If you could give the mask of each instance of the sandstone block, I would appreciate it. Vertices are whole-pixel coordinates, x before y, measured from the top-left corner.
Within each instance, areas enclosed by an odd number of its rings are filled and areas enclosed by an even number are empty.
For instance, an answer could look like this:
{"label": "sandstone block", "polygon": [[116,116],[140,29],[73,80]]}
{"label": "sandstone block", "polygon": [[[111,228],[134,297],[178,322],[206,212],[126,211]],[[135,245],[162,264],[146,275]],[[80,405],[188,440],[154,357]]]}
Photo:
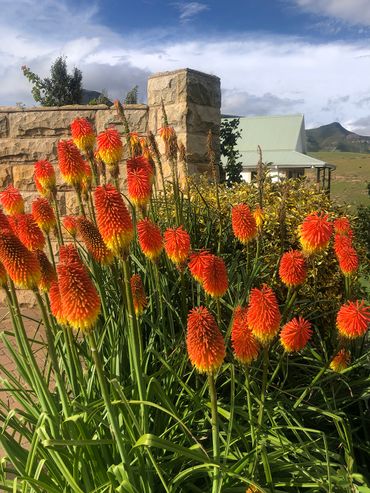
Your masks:
{"label": "sandstone block", "polygon": [[[145,105],[129,105],[131,106],[125,110],[126,119],[127,118],[130,131],[141,133],[147,133],[148,111],[148,107]],[[108,110],[98,110],[96,114],[96,128],[97,134],[113,124],[119,132],[124,133],[124,126],[115,109],[110,109]]]}
{"label": "sandstone block", "polygon": [[15,187],[22,191],[24,190],[31,191],[35,191],[36,189],[33,177],[34,171],[34,167],[29,164],[27,165],[17,165],[13,166],[12,170],[13,176],[13,183]]}
{"label": "sandstone block", "polygon": [[186,69],[181,70],[156,74],[148,79],[148,106],[161,105],[162,98],[165,105],[176,103],[180,98],[184,100],[184,88],[186,85]]}
{"label": "sandstone block", "polygon": [[188,102],[212,107],[220,109],[221,104],[221,99],[220,80],[218,77],[193,70],[187,70],[187,98]]}
{"label": "sandstone block", "polygon": [[9,130],[8,115],[6,114],[0,114],[0,138],[3,138],[8,137],[8,128]]}
{"label": "sandstone block", "polygon": [[191,133],[207,134],[210,129],[214,135],[218,136],[220,131],[221,117],[220,112],[220,108],[213,107],[196,104],[192,104],[188,106],[187,119],[187,131]]}
{"label": "sandstone block", "polygon": [[45,137],[40,139],[35,138],[23,139],[6,138],[1,140],[0,151],[0,166],[5,163],[10,165],[21,164],[32,164],[41,159],[45,159],[51,161],[56,161],[56,146],[59,139]]}
{"label": "sandstone block", "polygon": [[13,113],[9,114],[9,136],[15,138],[40,137],[44,136],[51,137],[68,138],[70,135],[70,123],[77,117],[82,117],[87,118],[90,122],[94,123],[95,114],[94,110],[85,111],[65,109],[59,109],[59,111],[44,109],[44,111],[28,111]]}
{"label": "sandstone block", "polygon": [[0,186],[1,188],[5,188],[7,186],[11,183],[12,183],[13,178],[12,177],[12,170],[10,166],[6,166],[2,165],[4,166],[0,166]]}

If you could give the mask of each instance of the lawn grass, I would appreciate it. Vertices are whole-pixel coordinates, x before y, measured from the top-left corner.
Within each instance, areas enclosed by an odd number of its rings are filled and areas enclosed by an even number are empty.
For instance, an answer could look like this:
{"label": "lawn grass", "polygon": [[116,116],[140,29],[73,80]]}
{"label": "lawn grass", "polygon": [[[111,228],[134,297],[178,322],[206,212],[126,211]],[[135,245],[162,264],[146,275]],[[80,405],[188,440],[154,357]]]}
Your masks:
{"label": "lawn grass", "polygon": [[370,154],[343,152],[312,152],[311,156],[324,161],[328,163],[336,165],[337,168],[332,175],[331,196],[341,203],[347,203],[354,207],[361,204],[366,205],[370,205],[370,197],[368,194],[367,186],[370,181]]}

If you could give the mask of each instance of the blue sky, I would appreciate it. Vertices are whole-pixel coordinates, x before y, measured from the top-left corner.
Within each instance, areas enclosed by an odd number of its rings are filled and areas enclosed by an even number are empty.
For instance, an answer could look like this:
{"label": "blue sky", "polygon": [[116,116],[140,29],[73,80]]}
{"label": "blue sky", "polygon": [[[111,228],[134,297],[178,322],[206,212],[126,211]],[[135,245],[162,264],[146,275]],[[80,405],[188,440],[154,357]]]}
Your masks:
{"label": "blue sky", "polygon": [[77,66],[82,70],[84,87],[97,90],[105,89],[111,98],[123,98],[129,89],[138,83],[140,100],[145,100],[147,78],[151,73],[188,67],[217,75],[222,79],[222,112],[246,115],[304,113],[307,127],[338,121],[349,128],[364,134],[370,134],[370,0],[212,0],[190,1],[144,0],[82,0],[0,0],[0,76],[0,105],[10,105],[20,102],[33,105],[29,82],[22,75],[20,68],[24,63],[41,76],[47,76],[51,64],[58,55],[66,55],[69,67]]}

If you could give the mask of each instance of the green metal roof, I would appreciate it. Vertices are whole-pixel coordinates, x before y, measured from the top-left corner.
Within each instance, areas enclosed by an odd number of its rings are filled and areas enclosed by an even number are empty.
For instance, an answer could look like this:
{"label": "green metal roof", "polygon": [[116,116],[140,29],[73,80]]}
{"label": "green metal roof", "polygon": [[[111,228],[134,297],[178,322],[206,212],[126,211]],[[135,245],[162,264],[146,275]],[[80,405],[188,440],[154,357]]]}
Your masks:
{"label": "green metal roof", "polygon": [[[314,167],[330,167],[331,169],[335,169],[335,165],[330,165],[325,162],[299,152],[293,151],[283,150],[281,151],[262,151],[262,161],[265,163],[272,163],[272,167],[274,165],[284,168],[285,167],[307,168]],[[245,151],[241,152],[241,159],[244,168],[255,168],[259,159],[259,155],[256,149],[253,151]]]}
{"label": "green metal roof", "polygon": [[[302,114],[296,115],[245,117],[239,117],[239,130],[241,130],[241,136],[237,142],[236,148],[240,153],[243,166],[247,168],[256,166],[259,158],[257,151],[259,145],[261,149],[263,162],[267,163],[270,162],[279,167],[329,167],[335,170],[335,165],[330,165],[320,160],[311,157],[305,154],[306,150],[306,141],[304,119]],[[233,119],[232,117],[222,118],[225,120]],[[225,157],[222,157],[222,163],[226,161]]]}
{"label": "green metal roof", "polygon": [[258,145],[264,150],[296,150],[301,130],[302,125],[304,125],[304,119],[303,115],[288,115],[284,116],[272,116],[250,117],[241,117],[239,123],[239,128],[241,131],[241,137],[238,141],[237,145],[240,152],[245,151],[252,151],[256,150]]}

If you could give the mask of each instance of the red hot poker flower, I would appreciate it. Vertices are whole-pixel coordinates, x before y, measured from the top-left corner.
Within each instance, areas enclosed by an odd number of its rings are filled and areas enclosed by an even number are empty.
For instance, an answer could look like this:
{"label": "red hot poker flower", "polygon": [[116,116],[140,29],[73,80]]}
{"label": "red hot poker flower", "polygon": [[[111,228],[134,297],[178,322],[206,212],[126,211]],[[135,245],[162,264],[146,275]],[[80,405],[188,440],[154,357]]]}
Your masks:
{"label": "red hot poker flower", "polygon": [[52,229],[56,226],[56,218],[53,210],[47,199],[39,197],[32,202],[32,215],[35,221],[38,226],[45,234],[49,234]]}
{"label": "red hot poker flower", "polygon": [[140,220],[137,224],[138,238],[140,246],[144,255],[154,262],[158,259],[163,249],[163,241],[160,229],[157,225],[152,222],[147,218]]}
{"label": "red hot poker flower", "polygon": [[83,217],[77,218],[77,223],[78,231],[82,238],[88,251],[97,262],[107,265],[111,263],[113,259],[113,255],[104,242],[102,237],[97,227],[90,221]]}
{"label": "red hot poker flower", "polygon": [[198,371],[203,372],[211,373],[217,370],[221,365],[224,360],[226,352],[224,340],[222,335],[213,316],[206,308],[201,306],[190,311],[188,316],[186,346],[191,363],[195,366]]}
{"label": "red hot poker flower", "polygon": [[92,126],[89,121],[84,118],[76,118],[71,124],[71,129],[72,139],[77,148],[85,153],[92,151],[95,143],[96,137]]}
{"label": "red hot poker flower", "polygon": [[304,251],[308,254],[319,252],[325,249],[328,245],[332,232],[332,226],[328,219],[328,214],[316,212],[307,216],[299,227],[298,231],[299,231],[300,242]]}
{"label": "red hot poker flower", "polygon": [[108,166],[113,166],[117,165],[122,158],[123,154],[123,146],[122,141],[120,135],[116,129],[112,128],[109,128],[99,134],[97,138],[97,152],[101,160]]}
{"label": "red hot poker flower", "polygon": [[68,264],[71,261],[76,262],[81,264],[81,266],[85,266],[84,265],[75,246],[72,244],[65,244],[60,247],[59,254],[59,258],[60,262],[64,264]]}
{"label": "red hot poker flower", "polygon": [[62,176],[66,183],[75,187],[81,185],[85,175],[85,163],[78,149],[75,145],[72,140],[60,140],[57,147],[59,165]]}
{"label": "red hot poker flower", "polygon": [[10,277],[17,287],[28,289],[33,289],[37,287],[41,276],[40,266],[35,254],[27,249],[20,240],[16,237],[12,231],[4,229],[0,231],[0,259]]}
{"label": "red hot poker flower", "polygon": [[286,352],[293,352],[302,350],[304,348],[311,337],[312,333],[311,327],[311,323],[303,318],[299,316],[299,317],[294,318],[286,324],[285,324],[280,333],[280,340]]}
{"label": "red hot poker flower", "polygon": [[233,320],[231,336],[231,340],[235,358],[244,364],[250,365],[249,364],[258,357],[259,351],[259,345],[248,326],[247,319],[247,308],[239,306],[235,308]]}
{"label": "red hot poker flower", "polygon": [[1,209],[0,210],[0,230],[3,229],[12,229],[12,227],[9,221],[9,218],[5,215]]}
{"label": "red hot poker flower", "polygon": [[73,238],[75,238],[77,234],[77,218],[73,216],[65,216],[62,221],[63,226],[72,237]]}
{"label": "red hot poker flower", "polygon": [[305,259],[301,252],[297,250],[291,250],[291,251],[284,253],[281,259],[279,269],[279,275],[282,281],[286,286],[290,287],[297,286],[301,284],[306,280],[307,274],[307,268]]}
{"label": "red hot poker flower", "polygon": [[197,282],[203,283],[203,279],[205,268],[207,264],[212,258],[212,254],[208,251],[204,250],[199,252],[193,252],[190,256],[190,260],[188,266],[191,274]]}
{"label": "red hot poker flower", "polygon": [[0,202],[5,212],[9,215],[24,214],[24,202],[23,198],[21,194],[17,188],[10,184],[10,185],[1,192],[0,193]]}
{"label": "red hot poker flower", "polygon": [[257,226],[256,221],[249,208],[246,204],[240,204],[233,207],[232,210],[232,227],[234,234],[239,240],[241,243],[246,244],[257,236]]}
{"label": "red hot poker flower", "polygon": [[349,219],[346,217],[342,217],[334,220],[333,227],[334,225],[334,232],[341,235],[347,235],[351,236],[352,230],[351,232],[351,227]]}
{"label": "red hot poker flower", "polygon": [[34,178],[37,190],[44,196],[48,196],[55,191],[56,184],[56,180],[55,171],[51,163],[45,160],[40,160],[35,163],[34,168]]}
{"label": "red hot poker flower", "polygon": [[341,307],[337,315],[336,323],[339,333],[346,338],[355,338],[360,337],[367,332],[370,321],[370,307],[365,305],[365,301],[356,300],[355,302],[349,301],[343,305]]}
{"label": "red hot poker flower", "polygon": [[143,157],[139,157],[127,161],[127,177],[128,195],[135,206],[145,208],[150,199],[152,182],[152,172],[149,164]]}
{"label": "red hot poker flower", "polygon": [[248,324],[256,338],[263,343],[269,343],[274,338],[278,331],[281,319],[278,303],[275,294],[271,288],[264,283],[260,289],[256,288],[251,289],[247,318]]}
{"label": "red hot poker flower", "polygon": [[164,236],[164,246],[166,253],[172,262],[179,266],[185,263],[189,255],[191,247],[189,234],[183,229],[183,226],[179,226],[178,228],[169,228],[165,231]]}
{"label": "red hot poker flower", "polygon": [[345,276],[350,276],[354,274],[358,269],[359,263],[358,256],[356,250],[352,247],[348,247],[342,250],[341,254],[338,257],[339,265],[340,269]]}
{"label": "red hot poker flower", "polygon": [[350,352],[343,348],[333,357],[333,358],[330,363],[330,368],[334,371],[339,373],[348,367],[350,363],[351,357],[351,356]]}
{"label": "red hot poker flower", "polygon": [[96,215],[98,227],[104,241],[108,248],[117,256],[125,255],[133,238],[134,234],[132,220],[128,210],[118,190],[113,185],[108,185],[96,187],[95,196]]}
{"label": "red hot poker flower", "polygon": [[92,329],[97,319],[100,312],[100,301],[98,293],[87,272],[86,268],[82,266],[80,262],[72,260],[66,264],[60,263],[57,268],[58,274],[60,295],[61,299],[63,316],[68,323],[75,329],[80,329],[85,332]]}
{"label": "red hot poker flower", "polygon": [[139,274],[134,274],[130,280],[131,289],[133,298],[133,302],[134,308],[136,315],[141,315],[145,309],[147,305],[147,299],[145,293],[143,284],[141,278]]}
{"label": "red hot poker flower", "polygon": [[32,214],[20,214],[16,216],[16,221],[13,226],[16,230],[16,233],[20,240],[29,250],[34,251],[43,249],[45,245],[45,238],[41,230],[35,221]]}
{"label": "red hot poker flower", "polygon": [[1,262],[0,263],[0,287],[4,287],[7,286],[7,273],[5,268]]}
{"label": "red hot poker flower", "polygon": [[335,254],[338,259],[346,254],[346,252],[349,248],[353,248],[352,238],[349,236],[344,235],[336,234],[334,238],[334,250]]}
{"label": "red hot poker flower", "polygon": [[59,324],[64,325],[68,322],[67,321],[63,313],[63,309],[59,286],[58,282],[56,281],[51,283],[49,291],[50,306],[51,312]]}
{"label": "red hot poker flower", "polygon": [[57,281],[57,276],[53,266],[48,259],[48,258],[44,252],[40,250],[38,250],[35,252],[38,259],[40,265],[41,275],[40,281],[38,285],[40,291],[47,292],[49,291],[52,282]]}
{"label": "red hot poker flower", "polygon": [[253,216],[255,219],[257,228],[259,231],[262,227],[264,219],[264,214],[263,210],[258,204],[253,212]]}
{"label": "red hot poker flower", "polygon": [[205,263],[204,268],[202,275],[202,284],[204,289],[206,293],[213,297],[222,297],[226,292],[228,288],[228,279],[227,270],[223,259],[215,255],[210,255],[209,260]]}

